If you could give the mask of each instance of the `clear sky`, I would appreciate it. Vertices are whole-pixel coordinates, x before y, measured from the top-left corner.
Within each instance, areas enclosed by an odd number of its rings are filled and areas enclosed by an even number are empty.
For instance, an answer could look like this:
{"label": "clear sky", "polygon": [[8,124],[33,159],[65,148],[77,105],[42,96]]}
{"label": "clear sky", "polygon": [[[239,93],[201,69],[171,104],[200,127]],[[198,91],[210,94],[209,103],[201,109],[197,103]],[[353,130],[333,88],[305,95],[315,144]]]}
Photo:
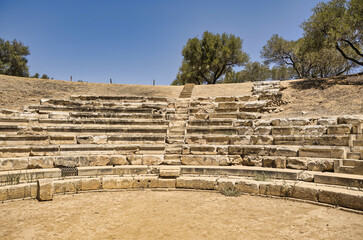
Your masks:
{"label": "clear sky", "polygon": [[312,14],[311,9],[320,1],[316,0],[171,0],[134,0],[130,1],[102,0],[0,0],[0,38],[11,41],[15,38],[30,47],[29,65],[31,74],[37,73],[45,73],[56,79],[68,80],[71,74],[74,81],[81,80],[91,82],[109,82],[110,77],[116,83],[139,84],[151,84],[154,78],[157,85],[169,85],[175,78],[182,61],[181,51],[189,38],[200,36],[207,30],[214,33],[231,33],[243,39],[243,50],[249,54],[252,61],[261,61],[260,54],[262,47],[272,35],[276,33],[289,40],[296,40],[302,36],[302,31],[299,25]]}

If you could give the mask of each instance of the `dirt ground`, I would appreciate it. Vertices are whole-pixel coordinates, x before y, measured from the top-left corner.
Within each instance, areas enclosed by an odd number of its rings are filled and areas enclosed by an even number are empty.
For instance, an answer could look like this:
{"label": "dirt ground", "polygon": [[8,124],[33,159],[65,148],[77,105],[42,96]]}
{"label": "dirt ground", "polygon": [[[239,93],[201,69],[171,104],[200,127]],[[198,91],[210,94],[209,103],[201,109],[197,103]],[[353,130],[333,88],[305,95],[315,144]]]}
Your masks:
{"label": "dirt ground", "polygon": [[226,197],[218,193],[210,192],[170,191],[121,191],[117,192],[97,192],[55,196],[54,200],[50,202],[39,202],[35,200],[27,200],[4,203],[0,204],[0,239],[107,239],[362,239],[363,233],[363,215],[311,204],[281,199],[277,199],[246,195],[238,197]]}
{"label": "dirt ground", "polygon": [[[72,95],[119,95],[152,96],[161,96],[173,98],[178,98],[183,86],[162,86],[140,85],[116,84],[74,82],[59,80],[48,80],[29,78],[24,78],[0,75],[0,109],[8,109],[19,110],[27,105],[34,104],[38,104],[40,99],[45,98],[68,99]],[[283,92],[283,98],[290,103],[281,107],[285,110],[278,113],[267,114],[264,118],[289,117],[305,117],[328,116],[346,115],[363,114],[363,81],[356,83],[349,82],[345,79],[336,78],[332,79],[296,80],[282,81],[282,85],[287,88]],[[253,83],[247,82],[248,83],[208,85],[195,86],[191,97],[224,96],[234,96],[251,94]]]}

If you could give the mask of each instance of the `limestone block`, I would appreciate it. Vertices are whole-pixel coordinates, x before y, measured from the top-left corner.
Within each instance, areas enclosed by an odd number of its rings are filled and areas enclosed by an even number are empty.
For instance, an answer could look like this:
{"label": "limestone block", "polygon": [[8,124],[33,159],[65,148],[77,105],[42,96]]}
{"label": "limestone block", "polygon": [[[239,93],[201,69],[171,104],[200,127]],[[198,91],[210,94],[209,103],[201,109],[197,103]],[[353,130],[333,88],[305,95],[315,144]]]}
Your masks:
{"label": "limestone block", "polygon": [[296,136],[274,136],[274,144],[277,145],[304,145],[305,143],[305,136],[298,136],[294,135]]}
{"label": "limestone block", "polygon": [[240,127],[238,128],[237,129],[238,135],[252,135],[253,133],[254,132],[252,127]]}
{"label": "limestone block", "polygon": [[9,147],[1,147],[0,150],[0,158],[5,158],[22,157],[27,157],[29,156],[31,151],[31,147],[29,146],[20,146],[22,147],[16,146],[13,146]]}
{"label": "limestone block", "polygon": [[[226,138],[229,139],[229,144],[232,145],[250,145],[251,143],[251,136],[238,136],[236,137],[231,137],[227,138],[229,137]],[[223,144],[228,144],[228,142],[226,143],[220,143]]]}
{"label": "limestone block", "polygon": [[237,114],[237,119],[259,119],[261,118],[261,114],[259,113],[243,112]]}
{"label": "limestone block", "polygon": [[17,199],[21,199],[25,197],[25,185],[27,184],[20,184],[16,185],[12,185],[4,187],[5,190],[6,188],[7,194],[7,200]]}
{"label": "limestone block", "polygon": [[294,131],[293,127],[287,126],[283,126],[285,127],[273,127],[271,131],[271,134],[274,135],[292,135]]}
{"label": "limestone block", "polygon": [[304,137],[306,146],[307,145],[317,145],[336,146],[348,146],[349,144],[349,136],[347,135],[324,135],[322,136],[306,136]]}
{"label": "limestone block", "polygon": [[133,183],[133,188],[156,188],[158,185],[158,178],[153,176],[137,176],[139,177],[135,177]]}
{"label": "limestone block", "polygon": [[218,105],[219,108],[235,108],[237,105],[237,103],[235,102],[220,102]]}
{"label": "limestone block", "polygon": [[228,156],[228,165],[242,165],[242,161],[243,161],[242,157],[238,155],[232,156],[230,156],[232,155]]}
{"label": "limestone block", "polygon": [[90,166],[106,166],[110,161],[110,156],[106,155],[90,155],[89,157],[88,155],[88,159],[90,163]]}
{"label": "limestone block", "polygon": [[309,125],[310,123],[310,119],[304,118],[290,118],[289,121],[291,125],[296,126],[302,126]]}
{"label": "limestone block", "polygon": [[145,155],[142,157],[142,161],[143,165],[160,165],[164,160],[164,156],[162,155]]}
{"label": "limestone block", "polygon": [[307,166],[308,162],[308,158],[296,157],[287,157],[286,162],[286,168],[301,170],[307,170],[308,168]]}
{"label": "limestone block", "polygon": [[228,153],[228,146],[218,146],[217,148],[216,146],[216,151],[218,155],[227,155]]}
{"label": "limestone block", "polygon": [[90,165],[88,157],[80,156],[59,156],[54,159],[54,164],[55,166],[74,167],[88,166]]}
{"label": "limestone block", "polygon": [[274,126],[289,126],[290,124],[290,123],[289,119],[272,119],[271,121],[271,125]]}
{"label": "limestone block", "polygon": [[52,179],[40,179],[38,180],[37,181],[37,189],[38,187],[37,194],[37,199],[40,201],[48,201],[53,199],[53,183]]}
{"label": "limestone block", "polygon": [[314,181],[314,177],[315,177],[313,172],[309,171],[303,171],[299,173],[298,174],[297,179],[305,182],[312,182]]}
{"label": "limestone block", "polygon": [[271,129],[273,128],[266,126],[262,126],[260,127],[256,127],[254,130],[254,134],[259,135],[270,135],[271,133]]}
{"label": "limestone block", "polygon": [[81,180],[81,189],[82,191],[87,190],[96,190],[100,189],[101,183],[100,184],[100,179],[98,178],[85,178]]}
{"label": "limestone block", "polygon": [[243,146],[244,149],[243,154],[247,156],[251,155],[256,156],[264,156],[268,155],[269,149],[264,147],[265,146],[260,146],[256,145],[256,146],[251,145],[249,146]]}
{"label": "limestone block", "polygon": [[347,125],[347,124],[345,125],[338,125],[328,126],[327,129],[327,134],[350,134],[351,132],[351,125]]}
{"label": "limestone block", "polygon": [[122,155],[114,155],[110,157],[109,156],[109,161],[108,165],[127,165],[128,163],[126,156]]}
{"label": "limestone block", "polygon": [[56,146],[33,146],[31,147],[31,151],[30,156],[55,156],[59,155],[59,147],[55,145]]}
{"label": "limestone block", "polygon": [[28,158],[26,157],[22,157],[24,158],[8,158],[0,159],[0,170],[13,170],[22,169],[26,169],[28,165]]}
{"label": "limestone block", "polygon": [[320,125],[326,126],[327,125],[332,125],[337,124],[337,118],[335,117],[330,117],[328,118],[318,118],[317,120],[317,124]]}
{"label": "limestone block", "polygon": [[222,97],[215,97],[214,100],[216,102],[233,102],[237,99],[234,97],[220,96]]}
{"label": "limestone block", "polygon": [[243,108],[252,109],[257,109],[262,108],[268,106],[268,104],[271,102],[268,100],[263,100],[259,101],[249,101],[245,103],[245,107]]}
{"label": "limestone block", "polygon": [[326,134],[326,127],[324,126],[304,126],[302,132],[303,130],[304,134],[311,135],[317,135]]}
{"label": "limestone block", "polygon": [[190,153],[194,155],[212,155],[217,154],[215,146],[191,146],[190,149]]}
{"label": "limestone block", "polygon": [[262,166],[264,167],[281,168],[286,168],[286,157],[282,156],[283,157],[278,156],[278,157],[267,156],[266,158],[266,156],[262,158]]}
{"label": "limestone block", "polygon": [[143,161],[142,160],[142,155],[130,155],[128,156],[127,157],[127,161],[128,161],[130,165],[142,165]]}
{"label": "limestone block", "polygon": [[271,120],[267,120],[261,119],[259,120],[258,120],[254,122],[254,126],[271,126]]}
{"label": "limestone block", "polygon": [[56,157],[48,156],[50,157],[46,156],[48,157],[29,157],[29,164],[27,168],[31,169],[32,168],[53,168]]}
{"label": "limestone block", "polygon": [[219,191],[223,189],[227,189],[226,188],[230,189],[234,189],[235,188],[235,184],[237,180],[236,179],[224,178],[220,178],[218,179],[217,180],[217,184],[216,189]]}
{"label": "limestone block", "polygon": [[334,170],[334,159],[327,159],[322,158],[318,159],[310,159],[308,162],[308,170],[311,171],[326,171],[333,172]]}
{"label": "limestone block", "polygon": [[242,155],[244,151],[244,146],[240,146],[236,145],[238,146],[229,146],[228,151],[229,154],[232,155]]}
{"label": "limestone block", "polygon": [[294,198],[318,202],[318,190],[309,186],[304,186],[300,184],[298,185],[292,186],[291,193],[291,195],[290,196]]}
{"label": "limestone block", "polygon": [[176,180],[174,179],[158,179],[157,182],[157,188],[175,188],[176,186]]}
{"label": "limestone block", "polygon": [[346,155],[345,149],[344,148],[322,147],[301,147],[299,150],[299,156],[302,157],[308,157],[327,158],[342,158],[344,159]]}
{"label": "limestone block", "polygon": [[242,165],[247,166],[256,166],[261,167],[262,165],[262,157],[258,156],[245,156],[242,161]]}
{"label": "limestone block", "polygon": [[3,187],[0,187],[0,202],[7,200],[7,188]]}
{"label": "limestone block", "polygon": [[289,191],[290,187],[286,184],[285,186],[283,183],[279,182],[268,183],[262,182],[264,183],[260,183],[259,193],[265,195],[279,196],[284,197],[288,197],[289,195]]}
{"label": "limestone block", "polygon": [[273,136],[265,135],[260,135],[258,136],[251,136],[251,145],[272,145],[274,140]]}
{"label": "limestone block", "polygon": [[176,179],[176,187],[179,188],[193,189],[208,190],[212,190],[216,189],[217,184],[216,182],[217,178],[211,177],[180,177]]}
{"label": "limestone block", "polygon": [[160,168],[159,172],[159,176],[162,177],[179,177],[180,175],[180,168],[178,167],[163,167],[161,168]]}
{"label": "limestone block", "polygon": [[184,155],[186,155],[190,154],[190,147],[186,145],[182,146],[182,154]]}
{"label": "limestone block", "polygon": [[246,126],[252,126],[253,124],[252,120],[238,120],[233,122],[233,126],[237,127]]}
{"label": "limestone block", "polygon": [[249,180],[237,180],[236,183],[235,187],[238,191],[239,190],[244,193],[257,194],[259,193],[259,183],[255,181]]}
{"label": "limestone block", "polygon": [[297,146],[278,146],[276,147],[270,147],[269,152],[270,155],[273,156],[280,156],[293,157],[297,157],[298,155],[299,147]]}
{"label": "limestone block", "polygon": [[331,189],[325,188],[320,190],[318,194],[319,196],[319,202],[321,202],[340,206],[354,209],[359,210],[363,210],[363,193],[360,191],[356,191],[340,189]]}
{"label": "limestone block", "polygon": [[341,116],[343,117],[338,117],[337,122],[338,120],[338,124],[348,124],[357,125],[361,123],[363,123],[363,116]]}
{"label": "limestone block", "polygon": [[184,165],[193,165],[212,166],[217,166],[224,163],[225,161],[227,164],[228,160],[228,156],[222,155],[209,156],[207,155],[187,155],[181,157],[181,163]]}
{"label": "limestone block", "polygon": [[103,177],[102,180],[102,185],[103,189],[123,189],[132,188],[133,186],[134,179],[131,177]]}
{"label": "limestone block", "polygon": [[[249,101],[252,96],[250,95],[241,95],[243,96],[238,96],[236,97],[237,101]],[[255,99],[253,100],[258,100],[256,99]]]}

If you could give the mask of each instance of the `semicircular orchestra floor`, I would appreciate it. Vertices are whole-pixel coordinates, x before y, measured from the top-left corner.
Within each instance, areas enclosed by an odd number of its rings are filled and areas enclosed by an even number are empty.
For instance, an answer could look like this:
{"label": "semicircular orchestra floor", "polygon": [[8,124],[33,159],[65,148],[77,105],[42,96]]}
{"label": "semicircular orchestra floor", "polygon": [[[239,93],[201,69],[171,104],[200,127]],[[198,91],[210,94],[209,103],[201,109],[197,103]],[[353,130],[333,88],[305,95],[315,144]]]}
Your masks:
{"label": "semicircular orchestra floor", "polygon": [[55,195],[53,201],[47,202],[39,202],[35,200],[17,201],[0,204],[0,238],[4,240],[9,239],[267,239],[358,239],[363,236],[363,215],[323,206],[288,200],[246,195],[235,197],[227,197],[215,192],[181,191],[159,191],[138,191],[90,192],[77,194]]}

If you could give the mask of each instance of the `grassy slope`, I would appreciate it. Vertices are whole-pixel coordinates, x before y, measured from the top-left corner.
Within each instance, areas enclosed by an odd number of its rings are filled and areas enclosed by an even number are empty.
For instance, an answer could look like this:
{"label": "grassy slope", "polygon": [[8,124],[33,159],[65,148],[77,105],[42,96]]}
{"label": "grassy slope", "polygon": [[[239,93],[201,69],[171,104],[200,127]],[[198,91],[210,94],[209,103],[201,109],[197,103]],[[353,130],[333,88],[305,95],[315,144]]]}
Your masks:
{"label": "grassy slope", "polygon": [[[116,84],[92,83],[84,83],[55,80],[47,80],[28,78],[24,78],[0,75],[0,109],[13,109],[17,110],[22,109],[23,106],[31,104],[37,104],[41,98],[51,98],[66,99],[73,95],[125,95],[148,96],[162,96],[174,98],[178,97],[183,87],[181,86],[162,86],[140,85]],[[359,83],[349,85],[345,79],[337,78],[333,79],[303,80],[293,80],[281,82],[287,88],[283,91],[285,99],[291,102],[283,106],[284,111],[280,113],[269,114],[270,117],[288,117],[342,115],[347,114],[363,114],[363,84]],[[205,96],[229,96],[250,94],[252,83],[244,83],[240,84],[228,84],[195,86],[192,97]]]}

